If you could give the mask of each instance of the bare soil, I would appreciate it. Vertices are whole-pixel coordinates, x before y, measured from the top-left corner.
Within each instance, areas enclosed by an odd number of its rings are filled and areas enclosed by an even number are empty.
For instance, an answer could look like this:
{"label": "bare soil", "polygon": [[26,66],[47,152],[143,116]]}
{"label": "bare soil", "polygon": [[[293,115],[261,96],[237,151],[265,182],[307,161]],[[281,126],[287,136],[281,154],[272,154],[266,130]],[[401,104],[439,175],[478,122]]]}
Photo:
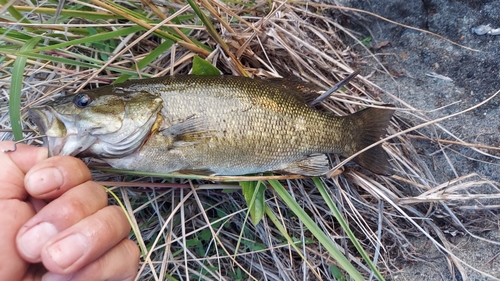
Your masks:
{"label": "bare soil", "polygon": [[[358,43],[354,48],[361,55],[362,63],[358,66],[364,75],[370,75],[370,80],[420,110],[428,111],[428,117],[435,118],[448,115],[472,106],[489,97],[500,89],[500,36],[485,35],[481,36],[472,33],[471,28],[488,24],[493,28],[500,28],[500,1],[436,0],[409,1],[401,0],[370,1],[366,0],[339,0],[337,4],[365,10],[400,23],[435,33],[476,51],[457,46],[438,37],[391,23],[363,13],[348,11],[335,11],[335,15],[343,25],[358,32],[358,39],[368,43],[378,62]],[[448,146],[443,150],[437,144],[424,140],[415,140],[414,145],[433,170],[436,181],[442,182],[475,172],[486,179],[500,182],[500,150],[483,150],[497,157],[485,156],[465,146]],[[484,106],[462,115],[447,120],[441,123],[455,135],[470,143],[480,143],[500,148],[500,97],[496,97]],[[399,280],[463,280],[459,273],[451,271],[441,253],[422,238],[413,238],[412,242],[421,252],[423,261],[411,263],[401,258],[401,273],[394,276]],[[454,253],[471,265],[500,279],[500,246],[474,239],[459,229],[450,231],[447,240],[456,247]],[[482,215],[488,218],[482,229],[480,223],[474,223],[474,234],[500,242],[498,210],[494,208],[486,211],[471,213],[471,220],[480,221]],[[493,280],[472,270],[466,269],[469,280]],[[444,77],[438,78],[430,77],[431,72]],[[445,133],[437,133],[444,139],[450,139]],[[411,121],[411,116],[400,113]],[[382,65],[387,69],[390,75],[385,72]],[[491,228],[491,222],[497,225]]]}

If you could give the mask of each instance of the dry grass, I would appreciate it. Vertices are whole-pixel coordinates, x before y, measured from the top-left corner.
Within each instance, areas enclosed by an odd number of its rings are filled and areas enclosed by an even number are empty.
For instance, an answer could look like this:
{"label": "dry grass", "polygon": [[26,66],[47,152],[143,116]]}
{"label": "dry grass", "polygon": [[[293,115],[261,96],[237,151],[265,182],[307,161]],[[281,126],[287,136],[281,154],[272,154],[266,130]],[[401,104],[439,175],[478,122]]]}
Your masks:
{"label": "dry grass", "polygon": [[[210,34],[195,16],[180,23],[175,21],[175,15],[193,15],[190,6],[183,2],[150,5],[149,1],[119,1],[124,5],[140,5],[147,17],[141,24],[149,31],[134,32],[99,44],[81,44],[48,51],[47,55],[85,62],[94,57],[96,68],[29,56],[23,73],[22,116],[25,138],[36,135],[36,130],[26,118],[26,108],[83,88],[111,82],[117,78],[162,76],[189,72],[194,54],[204,56],[226,74],[266,77],[297,77],[327,89],[356,69],[363,67],[363,63],[346,42],[346,38],[359,39],[335,21],[341,10],[323,5],[305,5],[279,1],[265,1],[226,3],[200,0],[201,9],[210,16],[217,34]],[[315,280],[334,280],[335,261],[271,187],[266,190],[266,202],[269,212],[259,224],[253,226],[247,215],[247,207],[239,185],[200,180],[165,179],[122,175],[96,171],[93,178],[104,183],[118,195],[138,232],[136,238],[144,253],[140,280]],[[486,157],[497,158],[488,144],[472,144],[464,142],[419,111],[360,76],[347,87],[323,103],[324,109],[342,115],[355,112],[365,106],[378,106],[389,102],[398,104],[400,115],[394,118],[388,131],[391,139],[383,144],[391,157],[395,175],[388,177],[369,175],[352,165],[342,166],[343,174],[322,180],[332,198],[360,242],[384,276],[388,277],[399,270],[407,260],[421,260],[425,253],[418,252],[412,244],[414,236],[426,236],[465,278],[467,265],[457,257],[445,231],[452,227],[478,240],[477,227],[484,228],[498,219],[493,211],[500,203],[500,184],[474,174],[439,183],[434,177],[434,170],[416,150],[414,141],[432,140],[444,153],[456,147],[465,146]],[[357,253],[312,180],[289,178],[281,182],[299,204],[368,280],[371,271]],[[31,4],[21,3],[19,8],[34,25],[24,24],[19,20],[4,22],[5,32],[0,41],[15,46],[15,37],[7,35],[15,28],[28,34],[36,27],[59,35],[41,34],[43,40],[66,41],[82,37],[76,30],[91,27],[110,31],[124,28],[137,21],[112,18],[86,20],[73,17],[52,25],[53,15],[38,13]],[[0,101],[0,140],[12,139],[8,103],[15,53],[4,51],[0,66],[0,83],[2,94]],[[143,66],[140,61],[166,42],[157,31],[166,26],[181,39]],[[109,13],[111,6],[100,1],[73,1],[93,12]],[[411,127],[402,117],[403,113],[424,124]],[[292,247],[290,242],[278,228],[279,223],[283,225],[297,248]],[[62,19],[66,15],[54,5],[42,4],[60,14]],[[341,163],[340,159],[332,155],[332,163]],[[454,163],[449,160],[447,169],[454,170]],[[194,40],[212,49],[199,47]],[[41,144],[36,140],[29,140],[34,144]]]}

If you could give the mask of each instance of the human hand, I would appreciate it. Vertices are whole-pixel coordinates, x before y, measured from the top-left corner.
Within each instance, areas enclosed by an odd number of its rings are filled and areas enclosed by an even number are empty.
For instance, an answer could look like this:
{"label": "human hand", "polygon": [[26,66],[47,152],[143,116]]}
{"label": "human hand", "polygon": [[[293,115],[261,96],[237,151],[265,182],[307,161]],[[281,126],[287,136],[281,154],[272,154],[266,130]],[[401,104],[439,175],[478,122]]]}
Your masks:
{"label": "human hand", "polygon": [[0,280],[134,280],[139,260],[139,250],[134,242],[126,238],[130,230],[130,226],[122,210],[116,206],[107,206],[107,195],[103,188],[92,180],[90,172],[84,163],[76,158],[68,156],[59,156],[47,158],[47,149],[19,144],[15,152],[2,152],[14,147],[14,142],[0,142]]}

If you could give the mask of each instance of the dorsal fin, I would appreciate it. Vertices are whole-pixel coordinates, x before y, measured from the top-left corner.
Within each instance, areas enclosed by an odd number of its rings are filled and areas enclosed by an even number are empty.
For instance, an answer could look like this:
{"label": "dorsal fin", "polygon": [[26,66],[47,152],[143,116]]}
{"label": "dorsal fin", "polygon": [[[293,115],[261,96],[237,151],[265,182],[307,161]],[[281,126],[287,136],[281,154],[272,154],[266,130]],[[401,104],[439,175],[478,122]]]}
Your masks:
{"label": "dorsal fin", "polygon": [[308,104],[317,97],[322,89],[318,86],[312,83],[305,82],[296,77],[285,78],[270,78],[265,80],[270,81],[279,85],[288,92],[305,104]]}

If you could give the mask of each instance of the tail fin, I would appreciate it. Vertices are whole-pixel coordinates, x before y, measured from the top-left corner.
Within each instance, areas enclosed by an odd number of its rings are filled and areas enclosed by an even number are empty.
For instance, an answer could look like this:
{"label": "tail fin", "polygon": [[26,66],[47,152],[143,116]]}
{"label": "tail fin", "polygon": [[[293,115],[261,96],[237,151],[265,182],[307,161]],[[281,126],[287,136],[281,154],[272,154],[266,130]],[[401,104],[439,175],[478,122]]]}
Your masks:
{"label": "tail fin", "polygon": [[[352,153],[355,153],[380,140],[381,135],[384,133],[395,110],[388,109],[372,108],[367,108],[349,116],[349,118],[353,118],[353,124],[358,124],[356,131],[356,140],[355,140]],[[366,151],[354,158],[354,161],[363,167],[377,174],[388,175],[392,173],[388,160],[388,156],[381,146],[378,145]],[[387,107],[393,107],[393,105],[383,105]]]}

